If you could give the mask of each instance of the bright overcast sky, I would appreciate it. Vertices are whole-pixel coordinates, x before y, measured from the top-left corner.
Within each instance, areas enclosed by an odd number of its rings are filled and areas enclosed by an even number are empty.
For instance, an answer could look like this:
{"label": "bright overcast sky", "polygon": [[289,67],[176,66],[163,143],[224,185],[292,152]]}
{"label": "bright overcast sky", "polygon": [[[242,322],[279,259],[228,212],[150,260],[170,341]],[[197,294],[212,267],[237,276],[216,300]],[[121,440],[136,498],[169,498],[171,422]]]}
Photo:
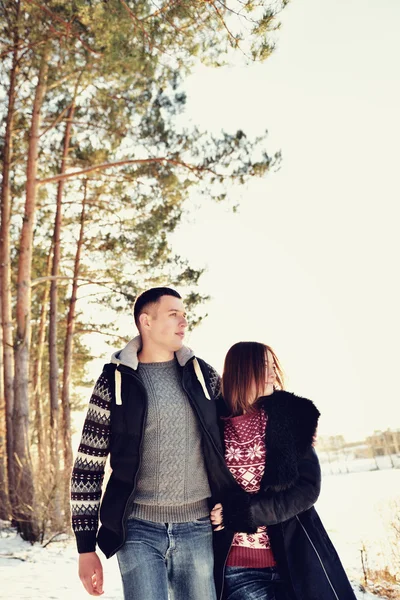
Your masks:
{"label": "bright overcast sky", "polygon": [[399,366],[400,302],[398,281],[399,261],[399,190],[400,88],[399,77],[400,51],[400,3],[396,0],[294,0],[283,13],[276,53],[262,66],[197,70],[188,82],[188,117],[206,129],[234,131],[239,127],[254,135],[267,128],[270,134],[269,151],[283,150],[282,170],[252,184],[243,194],[239,214],[232,214],[225,205],[206,206],[184,223],[174,238],[175,248],[196,265],[209,268],[201,280],[201,291],[212,294],[204,323],[190,335],[189,344],[196,352],[221,370],[226,351],[235,341],[252,339],[271,344],[283,361],[290,390],[313,399],[321,411],[320,434],[342,433],[349,439],[356,439],[382,427],[400,428]]}
{"label": "bright overcast sky", "polygon": [[[282,168],[243,190],[239,213],[235,214],[225,205],[206,203],[186,220],[173,237],[174,248],[196,267],[208,267],[200,282],[200,291],[213,297],[205,308],[209,316],[187,339],[196,353],[221,370],[228,347],[240,340],[258,340],[271,345],[281,359],[287,375],[287,389],[312,398],[321,411],[320,434],[344,434],[348,440],[360,439],[377,429],[400,428],[400,396],[398,387],[400,322],[399,265],[399,231],[400,49],[400,1],[394,0],[293,0],[282,14],[282,25],[275,54],[262,65],[217,69],[198,68],[187,82],[188,102],[186,118],[211,131],[244,129],[250,136],[269,130],[269,151],[283,150]],[[94,361],[89,374],[97,376],[102,361]],[[124,328],[133,321],[129,315],[120,318]],[[105,343],[92,338],[97,350]]]}

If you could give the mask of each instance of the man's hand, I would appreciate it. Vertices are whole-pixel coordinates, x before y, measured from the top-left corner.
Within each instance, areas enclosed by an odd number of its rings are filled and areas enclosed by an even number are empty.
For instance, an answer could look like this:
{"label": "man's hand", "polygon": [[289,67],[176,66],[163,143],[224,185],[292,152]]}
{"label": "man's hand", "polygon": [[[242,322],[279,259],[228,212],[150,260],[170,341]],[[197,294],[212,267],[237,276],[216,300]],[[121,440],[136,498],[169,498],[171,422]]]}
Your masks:
{"label": "man's hand", "polygon": [[87,553],[83,553],[79,555],[79,576],[87,592],[93,596],[99,596],[103,594],[103,569],[99,558],[96,552],[89,552]]}
{"label": "man's hand", "polygon": [[211,511],[210,515],[210,519],[213,526],[214,531],[218,531],[224,529],[223,520],[223,514],[222,505],[219,503],[214,506],[214,507]]}

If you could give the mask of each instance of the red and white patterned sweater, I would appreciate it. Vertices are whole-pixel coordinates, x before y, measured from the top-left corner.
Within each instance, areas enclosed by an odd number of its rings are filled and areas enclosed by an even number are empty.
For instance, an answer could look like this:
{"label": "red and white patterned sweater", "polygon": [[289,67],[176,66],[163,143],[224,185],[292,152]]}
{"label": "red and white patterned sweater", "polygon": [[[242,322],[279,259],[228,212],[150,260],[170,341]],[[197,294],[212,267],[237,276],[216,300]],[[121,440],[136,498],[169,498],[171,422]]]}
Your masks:
{"label": "red and white patterned sweater", "polygon": [[[265,446],[265,434],[267,419],[265,412],[261,409],[255,412],[228,418],[223,418],[224,424],[225,454],[226,462],[231,472],[241,487],[251,494],[259,491],[262,477],[264,472],[266,451]],[[265,526],[259,528],[255,534],[235,533],[230,552],[227,561],[227,566],[236,566],[252,568],[259,568],[275,566],[275,562],[266,528]]]}

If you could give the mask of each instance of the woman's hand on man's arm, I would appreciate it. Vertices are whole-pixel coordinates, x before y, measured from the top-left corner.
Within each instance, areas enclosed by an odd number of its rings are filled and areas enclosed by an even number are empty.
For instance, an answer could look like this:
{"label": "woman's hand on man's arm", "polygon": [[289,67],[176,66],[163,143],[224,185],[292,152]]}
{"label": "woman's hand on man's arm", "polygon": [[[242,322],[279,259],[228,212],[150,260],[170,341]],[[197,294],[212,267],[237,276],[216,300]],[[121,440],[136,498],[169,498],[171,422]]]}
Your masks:
{"label": "woman's hand on man's arm", "polygon": [[299,475],[295,483],[288,488],[278,491],[272,488],[252,494],[247,493],[242,490],[238,490],[229,494],[222,503],[223,516],[221,525],[235,532],[255,533],[260,526],[281,523],[310,508],[314,505],[320,493],[321,475],[318,458],[313,448],[310,448],[304,457],[300,460],[298,465]]}

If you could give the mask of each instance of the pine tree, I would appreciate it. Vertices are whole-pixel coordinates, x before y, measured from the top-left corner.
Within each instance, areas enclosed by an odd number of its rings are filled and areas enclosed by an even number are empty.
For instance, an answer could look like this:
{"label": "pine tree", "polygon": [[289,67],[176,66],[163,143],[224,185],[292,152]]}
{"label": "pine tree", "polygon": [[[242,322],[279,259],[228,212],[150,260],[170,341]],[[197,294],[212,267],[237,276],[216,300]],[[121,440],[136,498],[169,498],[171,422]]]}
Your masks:
{"label": "pine tree", "polygon": [[[40,536],[37,505],[42,501],[34,473],[45,461],[51,461],[52,517],[54,527],[59,527],[66,513],[59,481],[71,466],[70,433],[72,331],[76,348],[82,349],[82,334],[102,324],[81,322],[76,307],[83,286],[91,285],[97,300],[119,310],[132,303],[141,287],[167,281],[194,287],[201,273],[172,252],[168,238],[180,220],[184,206],[192,188],[216,200],[224,200],[229,182],[243,184],[251,177],[264,175],[280,157],[267,154],[264,135],[252,141],[241,131],[215,137],[199,130],[178,128],[176,119],[186,106],[182,80],[199,60],[218,67],[238,52],[252,60],[264,60],[274,48],[269,38],[276,25],[277,10],[264,3],[242,2],[228,6],[221,2],[204,1],[160,2],[113,0],[96,2],[53,0],[43,3],[15,1],[1,6],[7,105],[3,121],[4,138],[1,225],[2,291],[1,296],[4,403],[0,403],[0,411],[6,426],[7,468],[12,516],[23,538],[35,541]],[[18,241],[13,273],[11,269],[10,238]],[[194,291],[188,299],[193,308],[206,299]],[[49,369],[43,358],[45,344],[49,344]],[[14,206],[22,209],[22,225],[19,220]],[[29,450],[33,430],[34,451]]]}

